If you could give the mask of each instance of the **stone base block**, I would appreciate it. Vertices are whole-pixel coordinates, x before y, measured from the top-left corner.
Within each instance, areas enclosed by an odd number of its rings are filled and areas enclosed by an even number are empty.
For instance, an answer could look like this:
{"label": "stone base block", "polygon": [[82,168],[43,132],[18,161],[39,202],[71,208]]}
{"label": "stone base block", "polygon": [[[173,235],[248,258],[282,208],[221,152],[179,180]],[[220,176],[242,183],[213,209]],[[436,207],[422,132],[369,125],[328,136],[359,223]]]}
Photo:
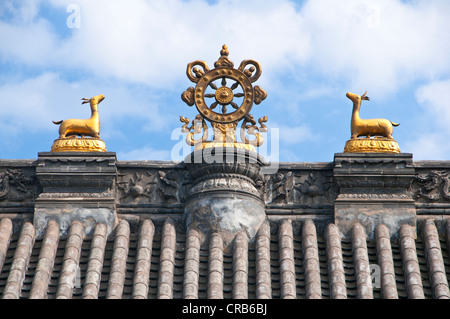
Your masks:
{"label": "stone base block", "polygon": [[45,207],[36,207],[34,215],[34,225],[36,229],[36,234],[38,238],[43,236],[47,225],[50,220],[56,221],[60,227],[61,236],[66,236],[70,226],[73,221],[79,221],[83,224],[85,235],[87,236],[91,236],[97,223],[104,223],[107,227],[107,234],[109,235],[113,230],[117,224],[118,220],[114,210],[107,208],[83,207],[76,206],[76,205],[67,204],[59,206],[49,205]]}
{"label": "stone base block", "polygon": [[263,202],[260,200],[245,196],[227,194],[225,195],[216,194],[207,196],[194,198],[190,200],[185,207],[186,228],[192,227],[199,230],[203,234],[203,238],[208,238],[210,234],[215,233],[222,235],[225,248],[230,244],[237,233],[244,231],[250,240],[254,238],[256,234],[266,217]]}
{"label": "stone base block", "polygon": [[396,203],[391,203],[385,202],[383,203],[337,203],[335,206],[335,223],[341,232],[342,238],[349,238],[351,233],[352,228],[355,223],[359,223],[365,228],[368,239],[372,240],[375,239],[375,230],[378,225],[383,224],[388,227],[392,238],[397,238],[398,236],[400,227],[404,224],[408,224],[416,228],[416,220],[415,207],[413,202],[408,205]]}

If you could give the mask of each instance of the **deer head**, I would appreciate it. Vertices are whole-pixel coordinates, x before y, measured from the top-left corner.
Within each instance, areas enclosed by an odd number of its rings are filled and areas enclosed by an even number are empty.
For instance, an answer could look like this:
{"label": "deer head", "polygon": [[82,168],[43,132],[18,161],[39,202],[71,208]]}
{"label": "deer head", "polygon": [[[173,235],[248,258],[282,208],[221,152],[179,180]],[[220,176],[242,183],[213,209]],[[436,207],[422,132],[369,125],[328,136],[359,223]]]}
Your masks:
{"label": "deer head", "polygon": [[356,103],[359,101],[360,102],[362,100],[366,100],[370,101],[370,99],[367,95],[366,97],[367,91],[362,95],[360,95],[349,92],[346,95],[349,99]]}
{"label": "deer head", "polygon": [[106,97],[102,94],[97,96],[90,98],[92,99],[82,98],[83,101],[82,104],[88,103],[92,102],[93,104],[97,104],[104,100],[105,98]]}

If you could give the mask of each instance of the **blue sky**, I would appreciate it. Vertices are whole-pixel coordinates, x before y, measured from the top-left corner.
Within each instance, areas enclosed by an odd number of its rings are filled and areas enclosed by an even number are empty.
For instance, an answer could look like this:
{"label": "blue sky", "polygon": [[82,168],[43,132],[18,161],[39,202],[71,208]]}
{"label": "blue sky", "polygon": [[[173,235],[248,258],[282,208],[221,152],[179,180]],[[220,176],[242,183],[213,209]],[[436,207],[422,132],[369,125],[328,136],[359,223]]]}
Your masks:
{"label": "blue sky", "polygon": [[[361,94],[366,91],[372,101],[362,103],[361,118],[386,118],[402,124],[394,129],[394,137],[403,152],[414,153],[414,160],[450,160],[450,97],[450,0],[401,1],[397,0],[313,0],[297,1],[281,0],[249,1],[227,0],[208,1],[200,0],[116,0],[1,0],[0,9],[0,159],[36,159],[38,152],[47,152],[58,135],[58,127],[51,121],[72,118],[87,118],[91,115],[87,104],[81,105],[81,98],[104,94],[107,98],[100,104],[101,136],[109,151],[116,152],[119,160],[180,160],[172,150],[183,140],[177,132],[181,126],[179,115],[193,119],[197,113],[180,99],[181,92],[193,84],[186,76],[186,66],[190,62],[203,59],[212,69],[223,44],[227,44],[230,53],[229,57],[237,67],[243,59],[253,59],[261,63],[263,76],[255,83],[267,91],[268,97],[259,105],[254,105],[251,113],[257,118],[268,115],[267,127],[279,130],[266,138],[272,139],[265,151],[270,159],[285,162],[327,162],[333,160],[334,153],[341,153],[350,135],[351,101],[344,96],[348,91]],[[278,152],[270,150],[277,143]]]}

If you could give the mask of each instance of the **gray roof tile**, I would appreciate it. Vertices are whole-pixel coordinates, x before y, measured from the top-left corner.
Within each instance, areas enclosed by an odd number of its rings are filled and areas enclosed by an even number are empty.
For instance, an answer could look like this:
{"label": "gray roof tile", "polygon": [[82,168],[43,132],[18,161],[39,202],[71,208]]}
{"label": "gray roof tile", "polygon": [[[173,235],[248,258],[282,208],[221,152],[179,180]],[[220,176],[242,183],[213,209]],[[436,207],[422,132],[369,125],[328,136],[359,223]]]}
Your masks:
{"label": "gray roof tile", "polygon": [[[223,242],[218,232],[202,239],[194,229],[184,235],[180,222],[170,218],[163,222],[143,218],[137,227],[131,227],[125,219],[121,220],[113,233],[106,238],[106,227],[99,223],[91,236],[85,236],[81,224],[74,222],[66,236],[60,236],[55,224],[50,221],[43,238],[35,238],[34,226],[27,222],[22,224],[20,233],[10,233],[11,221],[5,219],[0,222],[0,235],[3,240],[3,261],[0,276],[0,291],[2,298],[232,298],[449,298],[448,276],[450,269],[447,243],[448,227],[438,228],[433,220],[420,221],[417,234],[408,224],[401,227],[398,238],[392,236],[384,225],[377,226],[375,239],[368,239],[363,229],[357,224],[353,227],[352,238],[343,240],[335,224],[329,223],[324,229],[312,221],[295,221],[287,219],[265,222],[254,241],[248,241],[245,232],[237,237],[230,247],[223,247]],[[380,288],[372,284],[370,265],[379,265]]]}

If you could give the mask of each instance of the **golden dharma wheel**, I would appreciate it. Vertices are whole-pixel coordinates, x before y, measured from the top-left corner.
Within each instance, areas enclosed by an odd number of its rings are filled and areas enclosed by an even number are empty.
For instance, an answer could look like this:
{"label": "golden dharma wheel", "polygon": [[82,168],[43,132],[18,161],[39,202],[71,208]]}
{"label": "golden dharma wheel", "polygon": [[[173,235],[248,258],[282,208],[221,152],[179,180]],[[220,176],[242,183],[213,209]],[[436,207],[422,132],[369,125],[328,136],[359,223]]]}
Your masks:
{"label": "golden dharma wheel", "polygon": [[[189,145],[203,148],[216,147],[240,147],[235,137],[238,122],[242,120],[241,135],[242,142],[247,145],[258,146],[262,144],[261,132],[268,132],[264,123],[267,122],[267,116],[261,118],[256,121],[250,113],[253,103],[260,104],[267,96],[267,92],[257,85],[253,87],[252,83],[258,80],[262,73],[260,63],[250,59],[242,61],[237,69],[234,68],[234,63],[228,58],[229,52],[225,44],[220,52],[220,57],[214,64],[214,69],[210,70],[206,62],[199,60],[188,63],[186,73],[190,81],[196,83],[195,87],[188,87],[181,95],[181,99],[189,106],[195,105],[199,113],[192,122],[187,118],[180,116],[180,121],[184,123],[182,127],[182,132],[187,134],[186,141]],[[210,122],[214,132],[214,140],[208,143],[208,128],[206,121]],[[203,133],[200,139],[195,139],[193,134],[197,134]],[[248,139],[245,134],[256,137],[252,140]]]}
{"label": "golden dharma wheel", "polygon": [[198,81],[194,91],[195,97],[195,104],[199,113],[207,119],[213,122],[224,123],[228,123],[241,120],[251,110],[253,103],[253,88],[251,82],[247,76],[239,70],[227,68],[213,69],[207,73]]}

